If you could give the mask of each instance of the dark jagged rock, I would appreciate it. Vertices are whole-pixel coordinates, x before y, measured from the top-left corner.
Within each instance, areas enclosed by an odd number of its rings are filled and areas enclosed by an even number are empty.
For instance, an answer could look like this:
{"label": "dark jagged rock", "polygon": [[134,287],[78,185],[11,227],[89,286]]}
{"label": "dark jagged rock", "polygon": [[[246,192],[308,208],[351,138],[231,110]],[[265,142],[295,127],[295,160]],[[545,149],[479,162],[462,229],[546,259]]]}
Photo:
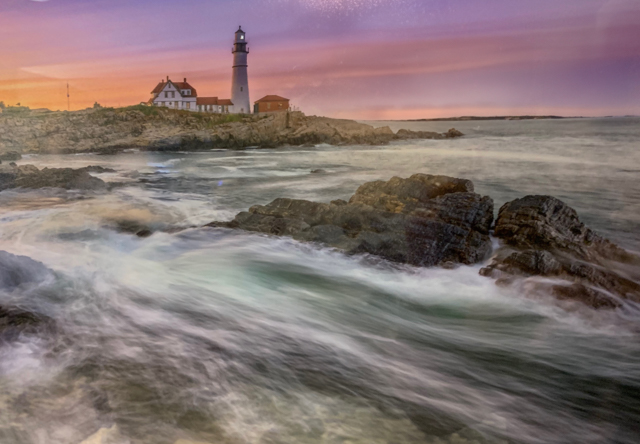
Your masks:
{"label": "dark jagged rock", "polygon": [[84,169],[58,168],[45,168],[41,170],[32,165],[13,166],[9,166],[0,165],[0,191],[5,189],[16,188],[37,188],[52,187],[68,189],[99,190],[106,189],[106,183],[98,178],[92,176]]}
{"label": "dark jagged rock", "polygon": [[498,252],[491,264],[480,271],[482,275],[504,280],[507,276],[538,276],[560,278],[573,284],[567,285],[555,285],[550,289],[557,298],[577,300],[595,308],[614,308],[620,306],[619,299],[627,299],[640,302],[640,288],[638,272],[622,271],[622,264],[640,264],[640,259],[600,236],[580,222],[576,211],[561,201],[551,196],[527,196],[508,203],[501,208],[495,226],[495,235],[503,240],[507,246]]}
{"label": "dark jagged rock", "polygon": [[520,198],[505,204],[500,210],[496,221],[495,235],[504,240],[507,244],[520,248],[540,248],[552,251],[559,251],[568,253],[578,258],[589,261],[597,261],[603,258],[621,261],[635,261],[637,258],[609,241],[601,237],[580,222],[576,211],[561,201],[551,196],[538,196]]}
{"label": "dark jagged rock", "polygon": [[458,130],[454,129],[456,128],[450,128],[445,134],[446,138],[455,138],[464,136],[464,134]]}
{"label": "dark jagged rock", "polygon": [[364,184],[348,202],[334,200],[331,204],[280,198],[267,205],[251,207],[248,212],[239,213],[232,222],[214,222],[208,226],[234,228],[280,236],[289,236],[302,241],[323,243],[352,254],[367,253],[379,256],[391,261],[422,266],[432,266],[447,263],[473,264],[485,259],[492,249],[488,233],[493,219],[493,200],[473,193],[473,185],[470,181],[448,177],[417,174],[408,179],[394,178],[386,182],[380,181]]}

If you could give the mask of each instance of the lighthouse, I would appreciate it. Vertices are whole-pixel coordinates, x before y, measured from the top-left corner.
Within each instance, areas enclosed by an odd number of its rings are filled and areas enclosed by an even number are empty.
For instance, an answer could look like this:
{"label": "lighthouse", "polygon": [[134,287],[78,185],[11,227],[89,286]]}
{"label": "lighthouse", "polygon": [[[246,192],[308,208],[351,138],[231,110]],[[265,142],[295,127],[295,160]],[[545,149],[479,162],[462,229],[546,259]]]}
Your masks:
{"label": "lighthouse", "polygon": [[239,27],[235,34],[235,40],[232,52],[234,56],[231,100],[233,104],[234,113],[251,113],[249,93],[248,74],[248,55],[249,51],[247,46],[246,33]]}

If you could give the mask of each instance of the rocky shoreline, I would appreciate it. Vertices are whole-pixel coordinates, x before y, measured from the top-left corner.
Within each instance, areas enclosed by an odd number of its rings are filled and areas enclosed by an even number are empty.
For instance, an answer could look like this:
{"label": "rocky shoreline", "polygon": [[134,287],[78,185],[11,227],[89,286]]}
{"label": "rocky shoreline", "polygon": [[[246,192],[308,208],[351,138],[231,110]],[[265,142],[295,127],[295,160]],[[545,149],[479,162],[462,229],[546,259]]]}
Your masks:
{"label": "rocky shoreline", "polygon": [[355,121],[312,116],[307,116],[300,112],[292,112],[255,115],[233,115],[196,113],[153,107],[135,106],[126,108],[99,108],[73,112],[25,111],[0,113],[0,155],[13,151],[18,153],[61,154],[89,152],[108,154],[130,149],[157,151],[195,151],[219,148],[242,149],[250,147],[269,148],[288,146],[309,146],[325,143],[333,145],[383,145],[396,140],[419,139],[443,139],[459,137],[464,135],[453,128],[445,133],[400,130],[396,134],[388,127],[377,128]]}
{"label": "rocky shoreline", "polygon": [[[455,268],[460,265],[473,265],[492,261],[479,271],[481,275],[495,279],[497,286],[528,284],[529,293],[541,292],[565,301],[575,301],[597,309],[614,309],[622,306],[624,300],[640,303],[640,258],[601,237],[583,224],[574,209],[552,196],[527,196],[507,203],[501,207],[494,223],[494,203],[491,197],[476,194],[471,180],[423,174],[415,174],[408,178],[395,177],[387,181],[376,181],[362,184],[348,201],[340,200],[323,203],[281,197],[266,205],[258,205],[238,214],[230,221],[214,221],[205,227],[240,230],[275,236],[286,236],[302,242],[309,242],[331,247],[348,254],[365,254],[392,262],[420,267]],[[53,187],[103,192],[109,189],[105,182],[90,174],[114,171],[98,166],[79,168],[45,168],[41,170],[32,165],[17,165],[13,163],[0,165],[0,189]],[[9,292],[52,274],[43,265],[30,259],[0,251],[0,288]],[[6,305],[0,307],[0,342],[48,323],[47,320],[27,311]],[[113,219],[112,229],[141,237],[152,236],[153,229],[135,221]],[[501,241],[496,250],[492,237]]]}
{"label": "rocky shoreline", "polygon": [[[438,266],[452,268],[460,264],[469,265],[481,263],[493,256],[492,263],[480,270],[481,275],[494,278],[498,285],[511,285],[528,278],[546,278],[532,281],[534,288],[544,290],[562,300],[575,300],[594,308],[616,308],[622,305],[622,300],[640,302],[640,258],[601,237],[581,223],[576,212],[560,200],[550,196],[529,196],[506,203],[500,210],[494,225],[494,203],[490,197],[477,194],[471,181],[444,176],[417,174],[405,179],[395,177],[388,181],[371,182],[360,186],[348,202],[340,200],[326,203],[280,198],[266,205],[258,205],[238,214],[232,221],[209,223],[209,227],[237,229],[277,236],[288,236],[300,241],[317,243],[335,248],[348,254],[369,254],[394,262],[418,266]],[[501,246],[493,252],[490,233],[501,241]]]}

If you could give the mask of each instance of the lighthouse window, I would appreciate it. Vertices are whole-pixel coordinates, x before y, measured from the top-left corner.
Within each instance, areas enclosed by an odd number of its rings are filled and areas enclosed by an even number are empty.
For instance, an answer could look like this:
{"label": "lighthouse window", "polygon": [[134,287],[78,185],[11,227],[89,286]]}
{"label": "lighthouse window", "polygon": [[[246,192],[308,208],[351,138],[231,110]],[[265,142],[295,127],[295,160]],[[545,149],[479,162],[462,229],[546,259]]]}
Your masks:
{"label": "lighthouse window", "polygon": [[242,35],[240,36],[241,40],[244,40],[245,36],[244,38],[244,35]]}
{"label": "lighthouse window", "polygon": [[242,92],[243,91],[243,87],[240,87],[240,91]]}

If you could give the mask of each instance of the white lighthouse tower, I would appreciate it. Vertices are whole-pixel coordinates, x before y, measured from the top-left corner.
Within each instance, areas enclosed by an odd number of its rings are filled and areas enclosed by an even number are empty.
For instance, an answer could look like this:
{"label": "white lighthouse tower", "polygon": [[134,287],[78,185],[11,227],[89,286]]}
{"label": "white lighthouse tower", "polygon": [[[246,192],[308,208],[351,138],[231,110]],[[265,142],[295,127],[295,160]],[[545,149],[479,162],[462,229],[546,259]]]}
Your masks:
{"label": "white lighthouse tower", "polygon": [[231,100],[233,103],[233,109],[235,113],[251,113],[248,78],[248,55],[249,51],[247,47],[246,34],[241,28],[235,33],[235,40],[233,50],[234,58]]}

